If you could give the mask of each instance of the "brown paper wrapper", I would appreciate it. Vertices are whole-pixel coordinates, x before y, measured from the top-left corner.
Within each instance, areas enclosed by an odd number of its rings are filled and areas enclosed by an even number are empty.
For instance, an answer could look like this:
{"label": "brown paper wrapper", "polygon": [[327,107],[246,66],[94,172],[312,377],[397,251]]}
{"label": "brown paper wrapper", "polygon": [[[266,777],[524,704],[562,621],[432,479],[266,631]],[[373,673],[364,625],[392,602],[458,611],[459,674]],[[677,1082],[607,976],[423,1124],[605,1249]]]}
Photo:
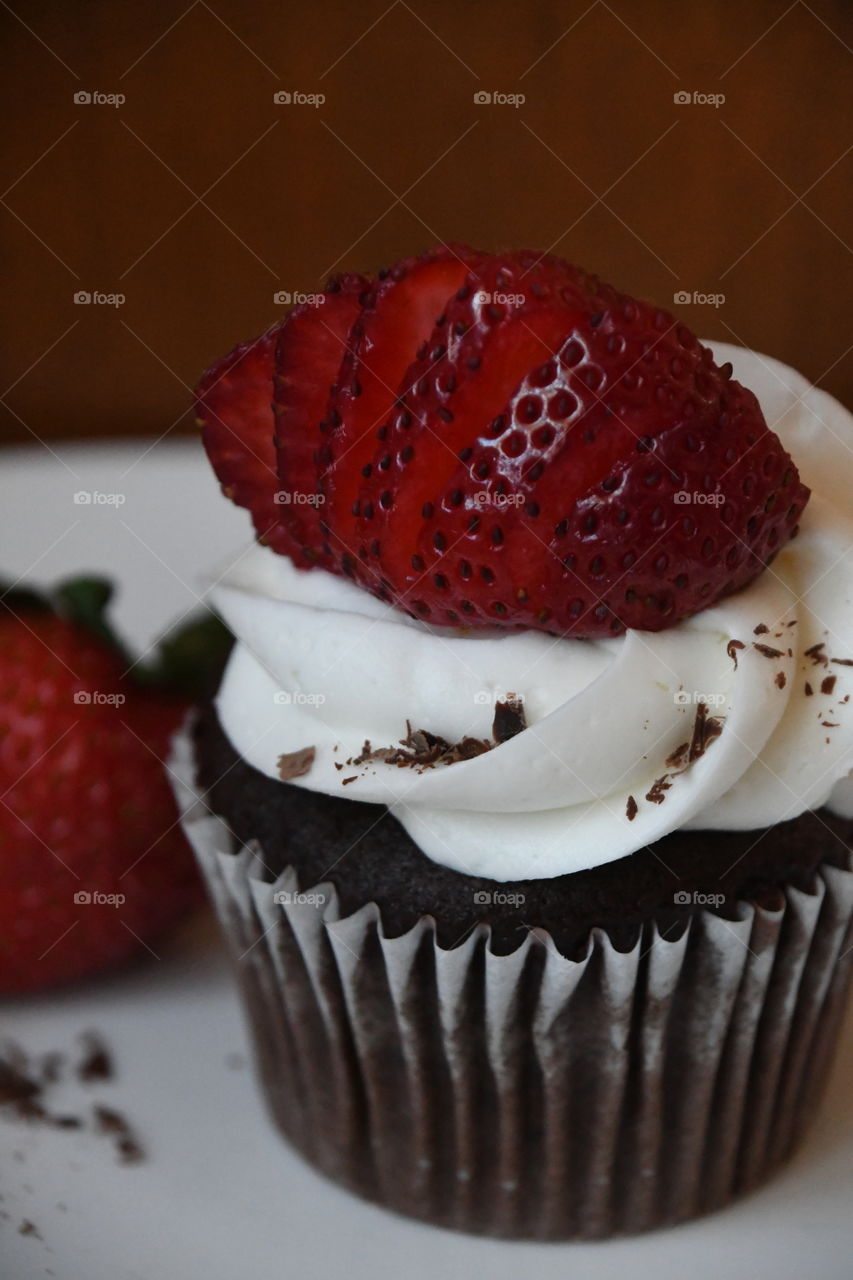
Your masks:
{"label": "brown paper wrapper", "polygon": [[182,734],[174,754],[186,824],[229,946],[248,1011],[261,1079],[274,1120],[293,1145],[318,1169],[358,1194],[398,1212],[458,1230],[540,1240],[597,1238],[652,1229],[714,1210],[756,1186],[791,1153],[821,1094],[839,1031],[853,955],[853,868],[822,867],[809,894],[790,887],[773,910],[743,902],[734,921],[703,911],[691,916],[679,938],[663,938],[651,924],[631,952],[618,952],[604,932],[594,931],[582,960],[564,959],[546,932],[534,930],[513,955],[493,955],[484,925],[451,950],[439,948],[428,916],[402,937],[387,938],[376,903],[342,919],[333,886],[326,884],[301,893],[293,868],[273,878],[258,847],[233,852],[233,837],[191,792],[192,747]]}

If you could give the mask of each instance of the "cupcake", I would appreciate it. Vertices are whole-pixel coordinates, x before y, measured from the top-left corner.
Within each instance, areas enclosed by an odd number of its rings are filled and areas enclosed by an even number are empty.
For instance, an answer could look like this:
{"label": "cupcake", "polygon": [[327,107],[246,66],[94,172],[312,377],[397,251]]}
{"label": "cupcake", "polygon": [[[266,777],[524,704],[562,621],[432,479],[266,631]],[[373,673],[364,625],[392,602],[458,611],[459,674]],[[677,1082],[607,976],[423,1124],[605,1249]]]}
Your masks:
{"label": "cupcake", "polygon": [[731,346],[703,343],[670,315],[553,256],[444,246],[368,278],[347,274],[211,367],[197,390],[204,444],[227,497],[250,510],[257,539],[217,577],[211,596],[237,639],[219,690],[176,743],[176,769],[185,780],[185,821],[234,959],[271,1115],[288,1140],[317,1168],[362,1196],[413,1217],[465,1231],[542,1240],[596,1238],[651,1229],[710,1211],[755,1187],[790,1154],[815,1109],[836,1042],[851,962],[853,763],[852,417],[780,362]]}

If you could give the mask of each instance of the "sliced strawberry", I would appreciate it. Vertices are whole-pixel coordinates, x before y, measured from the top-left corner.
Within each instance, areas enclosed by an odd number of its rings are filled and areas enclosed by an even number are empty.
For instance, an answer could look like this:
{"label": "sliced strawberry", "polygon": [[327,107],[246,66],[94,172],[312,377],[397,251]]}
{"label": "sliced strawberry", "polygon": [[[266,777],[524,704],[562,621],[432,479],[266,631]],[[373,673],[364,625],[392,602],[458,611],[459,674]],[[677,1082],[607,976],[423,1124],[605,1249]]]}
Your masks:
{"label": "sliced strawberry", "polygon": [[[226,358],[204,380],[216,397],[204,427],[216,470],[235,500],[249,506],[276,549],[351,577],[396,606],[438,625],[519,626],[581,637],[607,636],[629,627],[659,631],[750,582],[793,534],[809,494],[778,438],[768,429],[757,402],[688,330],[666,312],[623,295],[566,262],[526,251],[498,257],[445,246],[386,272],[367,293],[357,276],[332,291],[322,308],[295,311],[279,337],[277,404],[281,487],[315,496],[321,504],[275,509],[259,466],[263,417],[260,406],[270,335]],[[336,373],[341,344],[348,349]]]}
{"label": "sliced strawberry", "polygon": [[[502,315],[473,314],[465,287],[447,309],[447,354],[405,399],[380,447],[362,502],[362,542],[379,560],[386,596],[429,622],[475,625],[517,625],[585,636],[613,634],[628,626],[658,631],[752,579],[790,533],[808,496],[778,438],[767,429],[755,398],[713,365],[710,352],[665,312],[617,294],[580,274],[570,284],[557,264],[542,264],[515,277],[524,302]],[[552,342],[550,359],[532,356],[533,336]],[[526,359],[526,372],[506,394]]]}
{"label": "sliced strawberry", "polygon": [[[567,335],[604,304],[597,281],[558,259],[524,251],[489,259],[472,270],[439,319],[427,345],[404,377],[408,388],[391,420],[376,433],[378,442],[361,494],[360,551],[377,564],[383,578],[394,584],[395,598],[416,587],[426,567],[418,544],[426,513],[434,514],[435,500],[459,466],[461,456],[503,411],[527,372],[546,368]],[[465,501],[463,491],[454,486],[449,509],[456,514]]]}
{"label": "sliced strawberry", "polygon": [[357,573],[357,506],[364,468],[371,460],[375,450],[375,432],[389,417],[401,388],[400,383],[421,344],[428,338],[444,305],[461,285],[469,268],[480,257],[466,246],[442,246],[420,257],[401,261],[378,278],[353,331],[330,402],[321,457],[320,491],[325,499],[322,514],[332,552],[345,574]]}
{"label": "sliced strawberry", "polygon": [[348,274],[332,278],[321,296],[323,303],[304,303],[293,310],[279,328],[275,354],[274,394],[275,440],[277,455],[279,513],[281,521],[300,550],[295,562],[302,568],[315,564],[330,568],[330,558],[321,529],[322,495],[317,492],[317,452],[321,445],[320,425],[327,411],[331,389],[347,349],[349,335],[369,291],[370,281],[362,275]]}
{"label": "sliced strawberry", "polygon": [[248,508],[259,540],[281,554],[298,555],[298,547],[281,522],[281,510],[276,501],[278,483],[271,402],[274,351],[279,327],[278,323],[259,337],[236,347],[206,370],[196,389],[196,413],[206,451],[225,494],[238,505]]}

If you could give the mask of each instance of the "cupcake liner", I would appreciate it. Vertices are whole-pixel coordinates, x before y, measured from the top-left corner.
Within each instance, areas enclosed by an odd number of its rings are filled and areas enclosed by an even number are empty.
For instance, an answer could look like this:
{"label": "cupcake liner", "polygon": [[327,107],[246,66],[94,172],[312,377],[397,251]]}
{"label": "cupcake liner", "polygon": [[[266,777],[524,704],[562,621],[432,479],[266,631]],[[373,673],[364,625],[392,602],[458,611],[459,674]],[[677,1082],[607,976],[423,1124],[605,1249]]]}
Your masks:
{"label": "cupcake liner", "polygon": [[233,852],[234,837],[192,792],[192,745],[185,733],[176,740],[173,766],[186,827],[223,927],[246,1004],[264,1091],[279,1129],[312,1164],[357,1193],[402,1213],[459,1230],[516,1238],[585,1239],[642,1231],[711,1211],[757,1185],[790,1154],[821,1094],[840,1027],[853,957],[853,867],[822,866],[809,893],[789,886],[774,908],[742,902],[733,921],[701,909],[668,938],[651,923],[630,951],[620,953],[603,930],[593,930],[584,957],[568,961],[545,931],[532,930],[514,954],[494,955],[485,924],[449,951],[438,946],[433,919],[425,916],[403,937],[387,937],[375,902],[343,919],[332,885],[300,886],[294,868],[274,877],[257,845]]}

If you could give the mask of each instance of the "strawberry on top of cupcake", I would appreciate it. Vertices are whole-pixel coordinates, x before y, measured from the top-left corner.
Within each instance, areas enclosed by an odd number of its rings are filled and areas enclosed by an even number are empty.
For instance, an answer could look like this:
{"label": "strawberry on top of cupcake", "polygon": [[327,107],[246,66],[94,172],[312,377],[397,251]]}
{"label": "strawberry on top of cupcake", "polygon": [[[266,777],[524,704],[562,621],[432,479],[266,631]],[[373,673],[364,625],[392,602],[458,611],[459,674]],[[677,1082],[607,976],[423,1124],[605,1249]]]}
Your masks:
{"label": "strawberry on top of cupcake", "polygon": [[207,452],[226,494],[251,512],[258,539],[299,566],[347,577],[384,601],[438,628],[522,628],[587,639],[669,628],[750,583],[795,533],[810,492],[752,394],[671,313],[634,299],[559,258],[528,251],[489,255],[451,244],[399,263],[373,280],[351,274],[334,277],[317,300],[300,305],[259,338],[240,346],[208,369],[197,390],[197,409]]}

